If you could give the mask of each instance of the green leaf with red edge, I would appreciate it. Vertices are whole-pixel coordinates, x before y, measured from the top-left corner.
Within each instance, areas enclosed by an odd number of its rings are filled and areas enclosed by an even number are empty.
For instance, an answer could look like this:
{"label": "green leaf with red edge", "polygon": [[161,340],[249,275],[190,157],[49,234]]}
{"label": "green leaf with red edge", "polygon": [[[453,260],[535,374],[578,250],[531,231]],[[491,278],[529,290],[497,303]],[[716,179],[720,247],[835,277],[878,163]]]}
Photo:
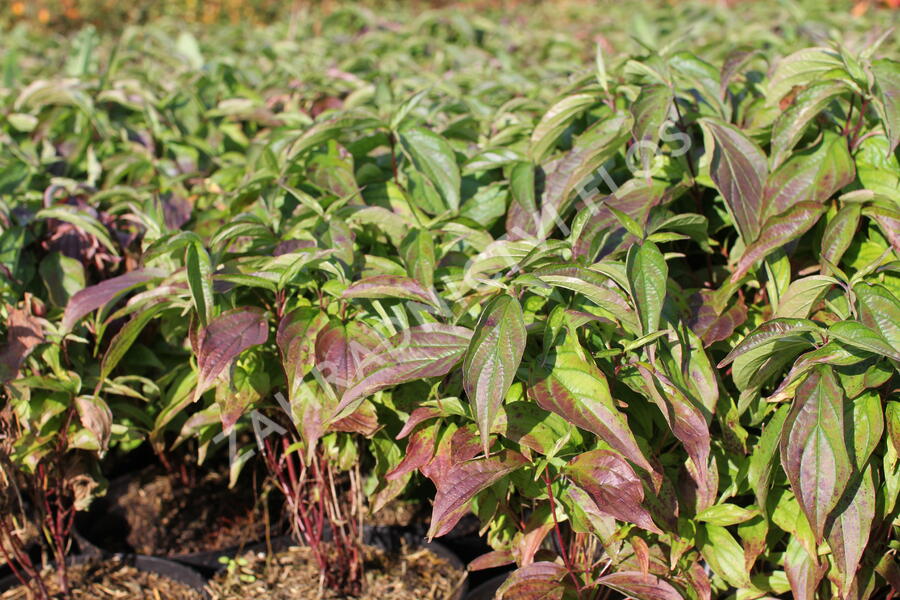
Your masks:
{"label": "green leaf with red edge", "polygon": [[[861,205],[856,203],[843,206],[828,222],[822,237],[820,256],[828,262],[822,261],[824,266],[829,263],[837,265],[853,241],[861,217]],[[823,273],[827,271],[823,267]]]}
{"label": "green leaf with red edge", "polygon": [[812,369],[804,382],[797,388],[792,409],[785,422],[784,431],[780,444],[782,465],[799,504],[805,514],[818,542],[823,539],[828,516],[840,500],[851,474],[850,460],[845,442],[844,426],[843,393],[830,366],[820,365]]}
{"label": "green leaf with red edge", "polygon": [[265,343],[268,338],[268,323],[262,310],[254,308],[238,308],[221,314],[210,321],[209,325],[200,332],[197,355],[199,374],[194,396],[194,402],[212,386],[217,377],[222,373],[241,352],[255,345]]}
{"label": "green leaf with red edge", "polygon": [[319,332],[328,324],[328,317],[322,310],[317,307],[308,306],[299,308],[284,315],[279,323],[276,334],[276,344],[281,355],[282,365],[287,378],[289,392],[293,392],[294,387],[315,367],[315,342]]}
{"label": "green leaf with red edge", "polygon": [[807,319],[787,318],[776,318],[762,324],[744,337],[718,365],[720,369],[725,367],[737,357],[761,346],[787,340],[792,341],[806,341],[806,334],[822,332],[819,326]]}
{"label": "green leaf with red edge", "polygon": [[815,225],[826,209],[823,205],[812,202],[800,202],[783,213],[767,220],[756,240],[745,249],[731,277],[731,282],[737,282],[750,270],[755,263],[789,242],[800,237]]}
{"label": "green leaf with red edge", "polygon": [[522,309],[517,299],[506,294],[493,298],[483,310],[463,360],[463,386],[473,409],[481,436],[484,450],[488,451],[489,436],[494,419],[514,379],[525,349],[526,333]]}
{"label": "green leaf with red edge", "polygon": [[429,540],[446,534],[452,529],[468,509],[469,502],[480,492],[512,472],[519,469],[528,462],[523,456],[510,450],[506,450],[487,458],[461,462],[452,466],[436,485],[437,492],[435,497],[431,523],[427,536]]}
{"label": "green leaf with red edge", "polygon": [[784,569],[794,598],[798,600],[814,600],[818,586],[827,568],[827,563],[816,564],[800,542],[798,536],[790,536],[784,558]]}
{"label": "green leaf with red edge", "polygon": [[755,240],[759,235],[763,210],[763,189],[768,173],[766,157],[760,148],[739,129],[718,119],[704,118],[698,121],[704,131],[707,152],[712,152],[710,167],[710,176],[724,199],[733,217],[737,228],[741,236],[747,244]]}
{"label": "green leaf with red edge", "polygon": [[632,523],[653,533],[663,533],[654,522],[648,510],[643,506],[644,490],[641,480],[625,459],[616,452],[601,449],[585,452],[574,458],[566,467],[565,472],[575,485],[584,490],[595,502],[599,510],[617,519]]}
{"label": "green leaf with red edge", "polygon": [[564,331],[561,343],[550,350],[544,362],[534,368],[527,391],[528,397],[542,408],[557,414],[576,426],[591,432],[636,465],[649,472],[654,470],[639,448],[626,418],[616,407],[605,376],[586,353],[571,328]]}

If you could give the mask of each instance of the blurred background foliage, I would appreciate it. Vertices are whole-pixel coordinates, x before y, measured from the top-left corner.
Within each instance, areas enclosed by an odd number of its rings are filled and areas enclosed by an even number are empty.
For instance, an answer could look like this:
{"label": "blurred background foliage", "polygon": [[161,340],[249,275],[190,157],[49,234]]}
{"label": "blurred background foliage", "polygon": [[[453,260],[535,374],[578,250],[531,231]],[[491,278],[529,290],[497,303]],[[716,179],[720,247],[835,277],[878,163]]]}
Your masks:
{"label": "blurred background foliage", "polygon": [[[253,23],[262,25],[298,17],[312,10],[319,14],[326,14],[344,5],[332,0],[132,0],[5,0],[0,6],[0,27],[6,28],[19,23],[27,23],[46,28],[61,30],[77,29],[89,24],[101,29],[113,30],[129,24],[138,24],[163,19],[202,24],[224,23],[239,24]],[[371,1],[357,2],[373,9],[405,9],[413,12],[440,7],[449,7],[498,14],[538,10],[542,16],[554,18],[554,24],[579,21],[594,10],[621,3],[614,0],[566,0],[550,2],[535,0],[411,0],[390,3]],[[798,4],[817,5],[824,11],[859,16],[882,7],[900,9],[900,0],[816,0],[810,3],[800,0]],[[780,4],[770,0],[709,0],[710,5],[761,4]],[[637,0],[641,5],[676,4],[680,0]]]}

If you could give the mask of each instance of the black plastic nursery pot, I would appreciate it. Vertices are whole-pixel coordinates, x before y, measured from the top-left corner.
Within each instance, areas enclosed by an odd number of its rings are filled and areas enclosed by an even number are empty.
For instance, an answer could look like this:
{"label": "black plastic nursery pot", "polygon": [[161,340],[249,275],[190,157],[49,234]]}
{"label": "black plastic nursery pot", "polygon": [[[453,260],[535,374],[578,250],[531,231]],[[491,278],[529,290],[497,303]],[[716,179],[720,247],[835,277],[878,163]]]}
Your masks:
{"label": "black plastic nursery pot", "polygon": [[[206,580],[200,573],[185,565],[169,560],[157,557],[137,555],[117,555],[123,562],[142,572],[152,573],[184,585],[196,591],[205,599],[210,598],[205,588]],[[100,562],[114,557],[108,555],[102,556],[81,554],[71,557],[68,562],[71,566],[85,564],[95,561]],[[10,590],[20,585],[20,581],[14,575],[8,575],[0,578],[0,593]]]}

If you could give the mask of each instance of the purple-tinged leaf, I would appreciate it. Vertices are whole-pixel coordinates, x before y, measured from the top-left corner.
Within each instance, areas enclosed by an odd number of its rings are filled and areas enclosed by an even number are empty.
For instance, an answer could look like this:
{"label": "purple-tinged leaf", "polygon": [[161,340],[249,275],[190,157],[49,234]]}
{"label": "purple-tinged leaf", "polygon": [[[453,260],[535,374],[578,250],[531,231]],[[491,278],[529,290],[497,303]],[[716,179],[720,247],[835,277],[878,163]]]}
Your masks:
{"label": "purple-tinged leaf", "polygon": [[426,420],[439,417],[443,414],[439,408],[435,407],[421,407],[413,410],[404,424],[400,432],[397,434],[396,439],[402,439],[408,435],[418,424]]}
{"label": "purple-tinged leaf", "polygon": [[376,349],[359,365],[356,376],[350,382],[338,406],[338,412],[358,400],[383,389],[415,380],[446,375],[462,359],[472,337],[472,331],[465,328],[435,323],[428,323],[397,333],[387,343]]}
{"label": "purple-tinged leaf", "polygon": [[194,402],[212,386],[215,380],[241,352],[255,345],[265,343],[268,338],[268,325],[262,310],[253,308],[239,308],[221,314],[210,321],[209,325],[200,333],[198,354],[198,364],[199,374],[194,396]]}
{"label": "purple-tinged leaf", "polygon": [[872,61],[872,70],[875,80],[878,101],[875,105],[877,111],[883,123],[889,141],[888,146],[888,155],[892,154],[900,142],[900,62],[886,58]]}
{"label": "purple-tinged leaf", "polygon": [[544,561],[540,561],[522,567],[512,572],[498,590],[495,597],[499,600],[561,600],[565,591],[563,580],[567,572],[565,567],[556,563]]}
{"label": "purple-tinged leaf", "polygon": [[498,551],[491,551],[477,557],[467,565],[467,570],[471,572],[505,566],[515,562],[515,557],[512,551],[506,550],[500,550]]}
{"label": "purple-tinged leaf", "polygon": [[127,292],[163,275],[160,271],[148,269],[132,271],[120,276],[109,279],[79,291],[72,296],[66,308],[62,321],[62,328],[67,331],[71,330],[77,322],[89,313],[103,306]]}
{"label": "purple-tinged leaf", "polygon": [[706,149],[712,152],[710,175],[724,199],[735,221],[736,227],[747,245],[757,238],[760,230],[763,202],[763,188],[768,172],[766,157],[760,148],[741,131],[734,126],[717,119],[705,118],[698,121],[706,134]]}
{"label": "purple-tinged leaf", "polygon": [[280,352],[282,363],[288,382],[288,389],[293,390],[296,383],[300,382],[312,369],[315,365],[316,360],[315,351],[315,344],[318,334],[328,323],[328,316],[317,307],[301,307],[281,317],[276,334],[276,344]]}
{"label": "purple-tinged leaf", "polygon": [[388,480],[398,479],[406,474],[419,469],[433,459],[435,448],[435,440],[438,426],[434,423],[416,430],[410,437],[405,450],[405,456],[399,465],[385,475]]}
{"label": "purple-tinged leaf", "polygon": [[745,249],[731,278],[731,282],[737,282],[746,274],[757,261],[765,257],[773,251],[798,238],[814,226],[825,211],[825,207],[821,204],[810,202],[801,202],[790,208],[784,213],[767,220],[758,238]]}
{"label": "purple-tinged leaf", "polygon": [[881,284],[871,284],[864,282],[860,282],[852,287],[858,303],[860,321],[869,328],[880,333],[895,351],[900,351],[900,300],[885,286]]}
{"label": "purple-tinged leaf", "polygon": [[335,390],[336,395],[340,397],[348,386],[360,376],[360,366],[383,342],[376,332],[359,320],[346,324],[334,322],[327,325],[319,331],[315,344],[316,368]]}
{"label": "purple-tinged leaf", "polygon": [[700,290],[691,297],[690,304],[692,313],[687,325],[703,342],[705,348],[718,341],[724,340],[731,336],[735,329],[744,323],[747,318],[747,308],[743,298],[739,297],[736,302],[720,314],[716,311],[713,300],[714,292],[710,290]]}
{"label": "purple-tinged leaf", "polygon": [[737,357],[761,346],[781,341],[805,341],[805,334],[819,332],[820,328],[812,321],[806,319],[788,318],[777,318],[764,323],[752,331],[718,364],[718,368],[723,368],[732,362]]}
{"label": "purple-tinged leaf", "polygon": [[792,409],[785,423],[783,435],[780,444],[782,465],[799,504],[807,518],[818,543],[823,539],[827,518],[839,501],[850,478],[851,468],[844,437],[843,393],[830,366],[816,366],[797,389]]}
{"label": "purple-tinged leaf", "polygon": [[353,412],[346,416],[337,420],[330,424],[330,430],[352,433],[356,433],[368,438],[372,437],[381,427],[379,423],[378,416],[372,403],[364,400]]}
{"label": "purple-tinged leaf", "polygon": [[529,398],[541,407],[562,417],[571,423],[594,434],[640,468],[652,473],[653,468],[640,450],[624,415],[617,410],[605,376],[587,355],[578,342],[577,338],[570,330],[565,333],[563,341],[551,351],[544,362],[546,366],[537,368],[531,379],[527,392]]}
{"label": "purple-tinged leaf", "polygon": [[861,204],[848,204],[843,207],[828,223],[823,234],[821,245],[821,257],[832,264],[837,265],[852,242],[859,224],[861,212]]}
{"label": "purple-tinged leaf", "polygon": [[357,298],[376,299],[384,298],[391,299],[402,299],[416,301],[432,306],[436,306],[436,301],[432,293],[427,290],[417,281],[408,277],[393,275],[374,275],[363,279],[352,284],[343,292],[343,297],[351,299]]}
{"label": "purple-tinged leaf", "polygon": [[869,539],[876,508],[875,489],[871,468],[866,468],[857,485],[849,489],[835,510],[830,527],[826,536],[833,555],[839,576],[834,579],[842,597],[848,597],[861,559]]}
{"label": "purple-tinged leaf", "polygon": [[812,559],[807,551],[800,542],[798,536],[790,536],[784,559],[784,567],[794,600],[815,600],[817,587],[827,568],[827,563],[824,562],[818,566]]}
{"label": "purple-tinged leaf", "polygon": [[665,201],[667,195],[671,193],[665,186],[655,181],[648,182],[642,178],[628,180],[612,194],[602,198],[584,198],[585,207],[580,210],[572,225],[573,255],[591,263],[629,247],[639,239],[627,232],[613,210],[617,210],[638,224],[642,230],[646,227],[652,208]]}
{"label": "purple-tinged leaf", "polygon": [[866,207],[863,211],[863,215],[874,219],[889,242],[896,253],[900,254],[900,210],[882,205],[878,204],[874,204]]}
{"label": "purple-tinged leaf", "polygon": [[659,329],[659,322],[666,295],[666,284],[668,276],[668,267],[664,257],[655,244],[645,240],[642,244],[633,246],[629,250],[626,262],[626,267],[630,288],[630,292],[640,318],[642,335],[649,335]]}
{"label": "purple-tinged leaf", "polygon": [[772,164],[777,167],[789,156],[791,151],[802,137],[809,123],[835,99],[842,94],[850,91],[849,85],[840,80],[828,80],[815,83],[804,89],[797,95],[789,109],[785,111],[778,117],[773,125],[771,137],[771,152]]}
{"label": "purple-tinged leaf", "polygon": [[478,455],[481,451],[477,430],[473,425],[459,428],[453,425],[441,432],[436,450],[430,462],[420,468],[422,474],[432,480],[436,488],[442,487],[444,480],[453,467]]}
{"label": "purple-tinged leaf", "polygon": [[846,138],[830,131],[825,131],[821,142],[813,148],[796,153],[770,175],[766,184],[764,194],[765,201],[763,219],[780,214],[796,204],[805,201],[823,203],[834,195],[839,190],[853,181],[856,173],[855,163],[849,151]]}
{"label": "purple-tinged leaf", "polygon": [[463,385],[474,412],[481,436],[484,452],[488,452],[489,436],[494,419],[513,381],[524,352],[526,340],[526,333],[522,309],[517,299],[504,293],[490,301],[483,311],[464,357],[463,366]]}
{"label": "purple-tinged leaf", "polygon": [[710,434],[707,420],[703,413],[677,386],[661,373],[648,365],[637,363],[637,367],[645,383],[645,388],[654,402],[659,408],[671,431],[683,445],[694,464],[695,471],[691,473],[700,489],[707,488],[709,472]]}
{"label": "purple-tinged leaf", "polygon": [[631,523],[649,531],[661,534],[661,530],[654,523],[647,509],[643,506],[644,492],[641,480],[628,463],[618,453],[608,450],[594,450],[579,455],[566,466],[566,473],[575,485],[584,490],[595,502],[599,510],[617,519]]}
{"label": "purple-tinged leaf", "polygon": [[721,98],[725,99],[728,91],[728,86],[734,78],[742,69],[750,64],[756,57],[765,57],[762,51],[751,46],[740,46],[730,51],[724,61],[720,73],[720,94]]}
{"label": "purple-tinged leaf", "polygon": [[113,416],[109,406],[101,398],[94,396],[77,396],[75,400],[75,406],[80,420],[84,428],[96,438],[101,454],[107,450],[111,431]]}
{"label": "purple-tinged leaf", "polygon": [[444,535],[452,529],[468,509],[469,502],[480,492],[510,473],[526,464],[526,459],[520,454],[507,450],[488,458],[461,462],[450,468],[437,486],[431,524],[427,535],[428,539]]}
{"label": "purple-tinged leaf", "polygon": [[597,583],[615,590],[626,596],[642,600],[683,600],[683,596],[667,581],[655,575],[638,571],[620,571],[598,578]]}
{"label": "purple-tinged leaf", "polygon": [[614,284],[605,276],[598,272],[588,268],[572,264],[551,265],[534,270],[532,274],[547,284],[573,291],[582,295],[595,304],[611,317],[619,321],[626,330],[637,332],[638,328],[637,318],[627,300]]}

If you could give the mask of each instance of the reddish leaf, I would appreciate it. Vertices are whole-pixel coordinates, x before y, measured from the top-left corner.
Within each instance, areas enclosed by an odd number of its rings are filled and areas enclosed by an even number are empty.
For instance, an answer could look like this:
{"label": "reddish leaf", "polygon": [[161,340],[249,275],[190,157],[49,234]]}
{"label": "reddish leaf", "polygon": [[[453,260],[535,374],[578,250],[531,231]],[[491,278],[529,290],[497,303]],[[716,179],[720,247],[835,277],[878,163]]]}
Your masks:
{"label": "reddish leaf", "polygon": [[292,390],[296,381],[302,380],[304,376],[310,372],[315,364],[315,343],[318,333],[328,323],[328,319],[324,312],[315,307],[301,307],[283,316],[278,326],[276,334],[276,341],[281,357],[284,370],[288,380],[289,390]]}
{"label": "reddish leaf", "polygon": [[264,343],[268,338],[268,326],[262,310],[253,308],[240,308],[226,312],[211,320],[208,326],[200,333],[198,356],[199,377],[194,396],[194,402],[213,385],[214,380],[220,375],[241,352],[255,345]]}
{"label": "reddish leaf", "polygon": [[632,523],[654,533],[663,533],[654,523],[648,511],[642,505],[644,494],[642,483],[629,464],[617,453],[607,450],[594,450],[579,455],[567,465],[566,472],[573,482],[589,494],[601,511],[618,519]]}
{"label": "reddish leaf", "polygon": [[815,366],[796,391],[794,403],[785,423],[783,436],[780,443],[782,464],[798,502],[809,522],[818,542],[822,541],[827,518],[840,499],[849,479],[851,471],[844,436],[843,394],[831,368],[827,366]]}
{"label": "reddish leaf", "polygon": [[526,340],[526,333],[521,306],[516,298],[503,293],[495,298],[484,308],[464,358],[463,369],[463,385],[476,417],[484,450],[487,455],[489,436],[492,424],[502,402],[513,381],[524,352]]}
{"label": "reddish leaf", "polygon": [[343,298],[376,298],[387,298],[411,300],[421,302],[432,306],[436,306],[436,301],[432,293],[427,290],[417,281],[409,277],[392,275],[374,275],[363,279],[350,285],[343,293]]}
{"label": "reddish leaf", "polygon": [[480,453],[481,447],[476,429],[472,426],[457,428],[453,425],[442,432],[433,457],[429,463],[420,468],[421,473],[433,481],[436,487],[441,487],[446,476],[455,465],[473,458]]}
{"label": "reddish leaf", "polygon": [[507,550],[501,550],[488,552],[472,560],[467,566],[467,571],[475,571],[495,568],[511,564],[515,562],[515,558],[512,552]]}
{"label": "reddish leaf", "polygon": [[613,589],[627,596],[643,600],[683,600],[682,595],[670,584],[665,580],[654,575],[646,574],[636,571],[621,571],[598,578],[598,583]]}
{"label": "reddish leaf", "polygon": [[720,314],[716,310],[712,300],[715,293],[711,290],[700,290],[691,297],[690,304],[692,313],[688,325],[695,334],[700,337],[706,347],[718,341],[724,340],[731,336],[735,329],[745,322],[748,314],[746,305],[741,297],[727,309]]}
{"label": "reddish leaf", "polygon": [[69,332],[79,320],[89,313],[110,302],[117,297],[154,279],[162,276],[161,272],[149,269],[145,270],[139,269],[107,280],[79,291],[71,297],[66,307],[62,321],[62,328]]}
{"label": "reddish leaf", "polygon": [[798,536],[792,536],[789,541],[784,560],[784,569],[795,600],[814,600],[819,583],[827,567],[826,561],[819,566],[812,560],[807,551],[798,540]]}
{"label": "reddish leaf", "polygon": [[426,420],[440,416],[442,413],[440,409],[435,407],[419,407],[421,408],[414,409],[405,422],[401,430],[396,437],[396,439],[401,439],[405,437],[420,423]]}
{"label": "reddish leaf", "polygon": [[415,431],[410,437],[405,450],[405,455],[402,461],[391,471],[386,474],[386,479],[391,480],[398,479],[404,475],[422,467],[430,461],[434,455],[436,434],[437,430],[436,424],[432,424]]}
{"label": "reddish leaf", "polygon": [[7,320],[7,343],[0,354],[0,382],[6,382],[16,378],[22,365],[27,357],[37,345],[44,341],[44,336],[42,324],[40,320],[25,310],[17,308],[10,308]]}
{"label": "reddish leaf", "polygon": [[335,390],[336,395],[340,397],[346,387],[359,377],[361,371],[360,366],[372,352],[381,346],[382,342],[377,333],[362,322],[356,321],[346,324],[334,322],[326,326],[319,331],[315,344],[316,368]]}
{"label": "reddish leaf", "polygon": [[112,413],[107,403],[98,397],[90,396],[77,396],[75,400],[75,406],[82,424],[97,440],[100,452],[105,452],[108,447],[113,417]]}
{"label": "reddish leaf", "polygon": [[370,402],[363,402],[357,409],[347,416],[336,421],[330,425],[330,430],[352,433],[357,433],[366,437],[370,437],[378,431],[380,426],[375,408]]}
{"label": "reddish leaf", "polygon": [[363,360],[343,396],[337,410],[340,411],[354,402],[386,388],[420,379],[445,375],[461,360],[472,336],[472,331],[465,328],[435,323],[429,323],[400,332]]}
{"label": "reddish leaf", "polygon": [[520,454],[507,450],[491,457],[459,463],[451,468],[437,486],[431,524],[427,535],[429,539],[446,534],[452,529],[468,509],[468,503],[477,494],[508,474],[526,464],[526,459]]}

